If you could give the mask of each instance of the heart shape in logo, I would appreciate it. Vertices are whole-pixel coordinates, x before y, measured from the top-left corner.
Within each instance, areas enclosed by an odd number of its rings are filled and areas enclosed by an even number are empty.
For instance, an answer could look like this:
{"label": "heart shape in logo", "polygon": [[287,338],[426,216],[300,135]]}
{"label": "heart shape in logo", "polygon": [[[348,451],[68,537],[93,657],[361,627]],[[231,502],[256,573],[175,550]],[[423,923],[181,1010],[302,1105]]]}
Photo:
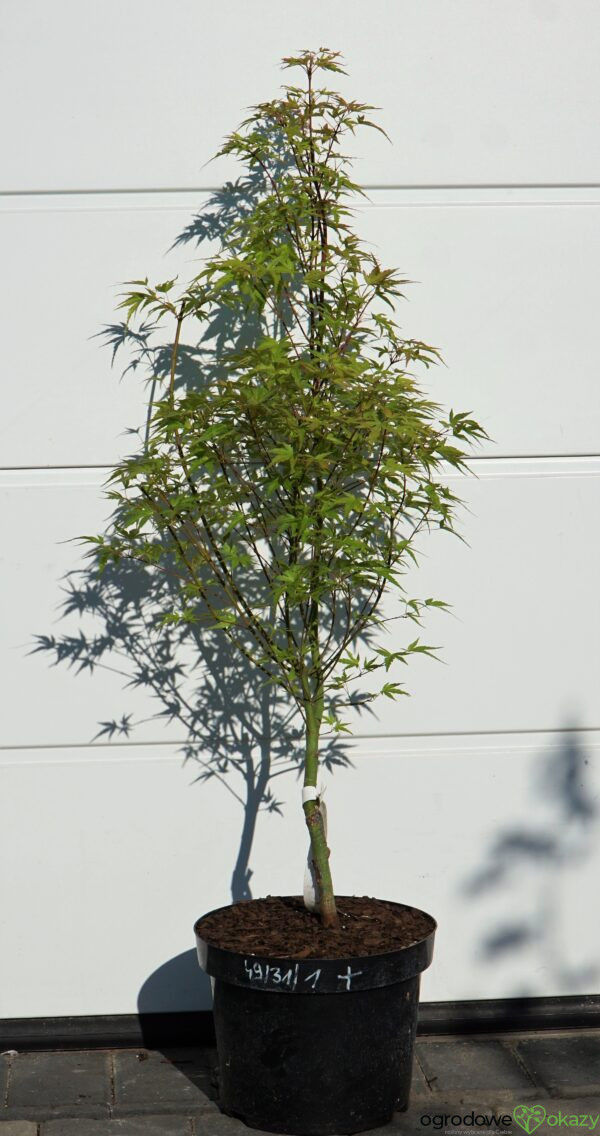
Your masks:
{"label": "heart shape in logo", "polygon": [[530,1107],[525,1105],[519,1105],[513,1111],[514,1120],[529,1134],[533,1133],[543,1122],[546,1117],[546,1109],[541,1105],[535,1105]]}

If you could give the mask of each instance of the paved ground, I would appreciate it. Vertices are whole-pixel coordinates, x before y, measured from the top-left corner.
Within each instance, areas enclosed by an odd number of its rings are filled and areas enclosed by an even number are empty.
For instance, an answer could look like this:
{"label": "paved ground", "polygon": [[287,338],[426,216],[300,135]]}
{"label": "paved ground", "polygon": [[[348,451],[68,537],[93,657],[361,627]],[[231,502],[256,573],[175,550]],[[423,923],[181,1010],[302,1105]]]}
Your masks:
{"label": "paved ground", "polygon": [[[198,1049],[160,1051],[112,1050],[19,1053],[0,1055],[0,1136],[240,1136],[251,1131],[240,1122],[223,1116],[218,1110],[214,1051]],[[420,1038],[417,1044],[417,1059],[410,1111],[396,1115],[390,1126],[376,1131],[383,1136],[414,1136],[418,1132],[445,1133],[502,1132],[520,1136],[523,1130],[547,1136],[554,1130],[600,1130],[600,1030],[469,1038]],[[508,1119],[517,1106],[522,1104],[521,1126]]]}

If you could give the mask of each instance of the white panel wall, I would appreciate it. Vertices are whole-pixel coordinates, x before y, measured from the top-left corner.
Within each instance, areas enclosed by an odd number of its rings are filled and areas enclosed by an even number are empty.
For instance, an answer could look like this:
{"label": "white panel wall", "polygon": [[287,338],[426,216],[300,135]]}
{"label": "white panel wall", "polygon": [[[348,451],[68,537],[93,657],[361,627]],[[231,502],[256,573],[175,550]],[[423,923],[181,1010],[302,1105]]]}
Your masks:
{"label": "white panel wall", "polygon": [[[413,592],[451,601],[455,613],[430,622],[428,640],[442,645],[443,664],[422,660],[404,675],[412,695],[357,723],[350,767],[327,779],[337,890],[376,894],[421,905],[440,920],[437,958],[424,983],[424,998],[444,999],[595,992],[600,987],[600,918],[588,901],[600,868],[600,773],[598,544],[600,389],[595,338],[600,250],[600,152],[597,139],[599,9],[591,0],[410,0],[289,4],[106,3],[92,8],[67,0],[25,0],[5,12],[0,81],[4,129],[0,200],[3,338],[0,491],[3,631],[0,826],[0,949],[6,981],[0,994],[0,1017],[115,1013],[205,1007],[209,993],[190,960],[193,918],[230,897],[229,885],[241,839],[243,808],[223,784],[196,782],[201,767],[181,762],[190,719],[158,717],[165,703],[144,684],[127,685],[132,663],[120,653],[123,625],[63,607],[82,580],[78,534],[97,531],[109,511],[100,489],[109,467],[131,444],[126,428],[142,425],[147,394],[143,366],[121,378],[128,356],[112,357],[98,333],[111,324],[120,280],[191,272],[202,249],[173,243],[216,186],[236,171],[225,162],[204,165],[249,104],[271,95],[281,80],[276,61],[300,47],[324,44],[344,51],[350,75],[344,90],[378,104],[393,147],[376,135],[357,143],[357,176],[370,190],[370,203],[357,210],[357,229],[415,282],[400,316],[407,333],[441,346],[446,363],[430,380],[436,398],[477,413],[492,437],[456,487],[465,500],[465,545],[439,533],[427,542]],[[254,895],[298,890],[306,843],[294,775],[272,781],[284,815],[260,813],[250,863]],[[83,640],[110,633],[116,647],[82,668]],[[72,657],[57,663],[51,650],[33,651],[37,636],[66,636]],[[356,814],[367,801],[372,847],[357,842]],[[206,675],[184,677],[186,694],[206,705]],[[106,722],[129,722],[110,742]]]}
{"label": "white panel wall", "polygon": [[[448,370],[439,367],[431,381],[437,398],[476,410],[494,440],[484,451],[492,455],[567,455],[596,453],[600,402],[595,340],[590,332],[596,317],[598,264],[600,260],[600,190],[572,191],[491,190],[432,191],[372,190],[370,204],[357,210],[356,225],[384,263],[400,267],[412,281],[399,316],[408,333],[441,347]],[[117,379],[128,360],[120,354],[110,375],[111,348],[103,334],[120,319],[115,309],[122,282],[142,274],[160,280],[171,274],[192,275],[208,250],[193,243],[171,247],[195,214],[210,205],[210,194],[7,195],[0,199],[0,239],[12,269],[0,282],[0,300],[10,334],[4,346],[5,375],[12,379],[11,397],[0,425],[0,443],[3,467],[104,465],[128,449],[127,428],[143,420],[145,368],[120,383]],[[25,302],[35,279],[33,309]]]}
{"label": "white panel wall", "polygon": [[323,4],[232,0],[221,6],[195,0],[174,0],[168,7],[153,0],[106,0],[100,7],[62,0],[50,7],[37,0],[11,4],[4,18],[1,99],[11,151],[4,154],[4,189],[22,191],[197,187],[217,184],[215,167],[203,168],[226,134],[243,119],[245,108],[271,96],[279,80],[278,60],[304,47],[323,44],[344,53],[351,75],[342,89],[382,108],[381,120],[396,145],[391,149],[374,134],[357,143],[361,180],[369,185],[524,185],[597,183],[597,60],[600,49],[600,30],[595,0],[489,0],[374,0],[367,6],[359,0],[325,0]]}
{"label": "white panel wall", "polygon": [[[547,733],[401,740],[388,738],[357,746],[353,768],[327,780],[333,866],[339,894],[382,894],[434,911],[440,922],[435,963],[422,979],[424,999],[530,996],[598,989],[598,909],[584,900],[598,889],[597,809],[600,792],[600,746],[587,734]],[[5,863],[0,930],[12,978],[2,988],[2,1016],[135,1013],[137,996],[149,977],[175,957],[170,988],[155,984],[154,1010],[208,1008],[210,993],[190,959],[191,925],[198,914],[228,900],[227,887],[239,840],[242,814],[234,799],[218,785],[198,786],[165,747],[114,746],[106,749],[22,750],[5,755],[0,820],[10,838],[11,868]],[[285,778],[283,816],[270,816],[258,827],[252,883],[255,895],[299,893],[306,843],[296,787]],[[369,850],[357,841],[357,812],[364,822],[365,802],[373,822]]]}

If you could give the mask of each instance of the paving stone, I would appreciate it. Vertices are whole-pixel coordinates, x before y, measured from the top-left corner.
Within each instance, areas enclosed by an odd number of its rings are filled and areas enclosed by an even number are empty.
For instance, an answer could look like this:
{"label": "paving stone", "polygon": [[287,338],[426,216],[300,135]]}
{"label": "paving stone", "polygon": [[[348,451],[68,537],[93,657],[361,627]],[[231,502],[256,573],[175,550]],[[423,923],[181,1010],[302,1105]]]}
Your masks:
{"label": "paving stone", "polygon": [[97,1120],[80,1118],[55,1120],[42,1124],[41,1136],[192,1136],[192,1122],[186,1117],[160,1116],[131,1117],[123,1119]]}
{"label": "paving stone", "polygon": [[31,1122],[18,1120],[16,1121],[11,1120],[9,1121],[0,1121],[0,1136],[37,1136],[38,1126],[35,1122]]}
{"label": "paving stone", "polygon": [[190,1047],[186,1048],[165,1048],[161,1050],[162,1055],[171,1062],[190,1080],[200,1088],[211,1099],[216,1099],[218,1095],[218,1062],[216,1050],[209,1049],[205,1047]]}
{"label": "paving stone", "polygon": [[42,1112],[47,1114],[56,1109],[65,1110],[90,1106],[107,1108],[110,1095],[109,1055],[101,1052],[75,1052],[38,1053],[20,1054],[13,1058],[7,1103],[12,1113],[20,1109],[28,1109],[31,1115],[22,1119],[39,1119]]}
{"label": "paving stone", "polygon": [[25,1121],[34,1122],[38,1124],[48,1122],[55,1119],[96,1119],[101,1120],[110,1118],[110,1109],[107,1104],[101,1105],[96,1104],[90,1105],[80,1105],[58,1106],[54,1108],[33,1106],[4,1108],[0,1115],[14,1122]]}
{"label": "paving stone", "polygon": [[3,1105],[6,1099],[7,1085],[11,1059],[9,1056],[0,1056],[0,1105]]}
{"label": "paving stone", "polygon": [[195,1112],[204,1108],[216,1109],[208,1093],[211,1089],[209,1072],[200,1055],[196,1054],[196,1063],[188,1050],[186,1060],[181,1062],[181,1066],[160,1052],[144,1051],[119,1051],[114,1054],[114,1100],[113,1111],[115,1116],[123,1116],[137,1112],[159,1113],[164,1111]]}
{"label": "paving stone", "polygon": [[418,1059],[433,1092],[452,1092],[464,1090],[480,1091],[517,1090],[522,1094],[530,1094],[534,1089],[532,1082],[508,1048],[501,1041],[472,1038],[434,1042],[424,1041],[417,1044]]}
{"label": "paving stone", "polygon": [[[0,1089],[6,1086],[6,1068],[13,1061],[8,1089],[9,1107],[0,1108],[0,1136],[38,1136],[37,1120],[42,1120],[39,1136],[249,1136],[245,1124],[220,1113],[215,1102],[215,1052],[206,1049],[190,1048],[155,1051],[114,1051],[115,1083],[114,1116],[109,1116],[111,1054],[98,1052],[26,1054],[0,1059]],[[548,1116],[559,1118],[579,1115],[600,1116],[600,1031],[579,1034],[495,1039],[479,1038],[418,1041],[410,1110],[395,1115],[390,1125],[373,1131],[370,1136],[412,1136],[424,1130],[443,1134],[457,1128],[456,1121],[474,1110],[477,1115],[509,1116],[518,1103],[542,1103]],[[522,1128],[504,1124],[495,1131],[522,1136]],[[480,1124],[479,1131],[490,1132],[494,1130]],[[450,1124],[438,1120],[446,1115]]]}
{"label": "paving stone", "polygon": [[411,1104],[424,1098],[428,1098],[431,1094],[428,1084],[417,1057],[415,1056],[413,1067],[410,1096]]}
{"label": "paving stone", "polygon": [[[266,1134],[254,1129],[250,1129],[239,1120],[218,1113],[214,1115],[205,1114],[194,1120],[194,1136],[274,1136],[273,1133]],[[384,1133],[386,1129],[378,1129],[379,1133]]]}
{"label": "paving stone", "polygon": [[517,1052],[535,1080],[549,1090],[552,1095],[559,1095],[567,1091],[569,1095],[574,1091],[587,1093],[593,1091],[600,1093],[600,1030],[592,1034],[583,1034],[572,1036],[544,1037],[520,1041],[516,1047]]}

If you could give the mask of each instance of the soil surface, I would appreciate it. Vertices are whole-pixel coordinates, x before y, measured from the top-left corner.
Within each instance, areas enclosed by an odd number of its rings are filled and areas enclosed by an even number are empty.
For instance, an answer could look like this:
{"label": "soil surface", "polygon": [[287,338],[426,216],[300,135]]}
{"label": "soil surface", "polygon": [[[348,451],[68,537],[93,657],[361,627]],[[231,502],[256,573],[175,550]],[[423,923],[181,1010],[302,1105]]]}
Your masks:
{"label": "soil surface", "polygon": [[326,930],[321,927],[318,914],[307,911],[301,897],[270,897],[237,903],[202,918],[195,927],[202,939],[215,946],[240,953],[276,958],[312,958],[327,959],[361,957],[383,954],[409,946],[426,938],[435,927],[434,920],[423,912],[386,901],[365,897],[336,897],[340,926],[339,930]]}

